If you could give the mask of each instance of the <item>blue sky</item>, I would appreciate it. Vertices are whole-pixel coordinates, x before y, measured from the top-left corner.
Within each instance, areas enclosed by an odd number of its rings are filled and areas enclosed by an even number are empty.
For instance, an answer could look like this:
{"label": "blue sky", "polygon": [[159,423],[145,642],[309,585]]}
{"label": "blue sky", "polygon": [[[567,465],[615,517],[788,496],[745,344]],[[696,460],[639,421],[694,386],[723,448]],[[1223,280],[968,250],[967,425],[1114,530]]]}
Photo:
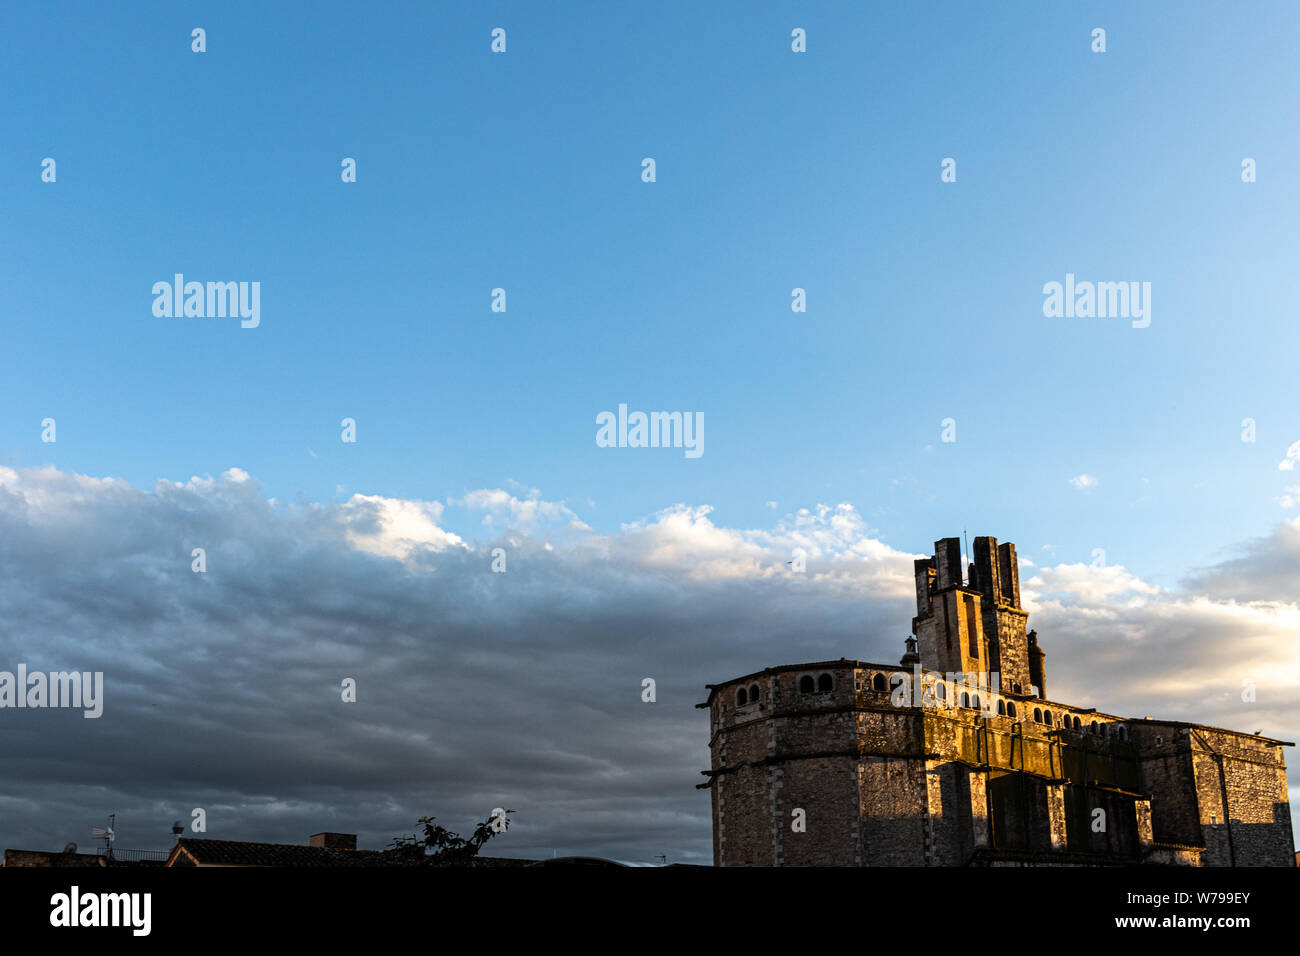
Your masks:
{"label": "blue sky", "polygon": [[[626,9],[476,5],[283,8],[241,4],[6,11],[5,226],[14,241],[0,271],[9,311],[0,448],[5,461],[122,476],[139,485],[244,467],[275,496],[324,499],[346,489],[435,499],[513,478],[559,500],[596,502],[583,518],[607,529],[676,502],[712,504],[728,524],[759,526],[772,499],[785,509],[851,500],[892,544],[915,551],[964,526],[1085,559],[1094,547],[1165,582],[1278,519],[1276,463],[1300,431],[1292,349],[1297,156],[1294,6],[1263,3],[1247,18],[1207,3],[1176,17],[1123,5],[860,7],[846,4]],[[594,415],[623,401],[634,408],[702,410],[707,424],[705,456],[596,448]],[[1041,286],[1064,275],[1153,282],[1153,325],[1043,318]],[[180,270],[192,278],[262,282],[262,326],[153,317],[151,284]],[[808,29],[809,53],[789,52],[790,25]],[[489,30],[508,27],[508,53],[489,53]],[[209,52],[190,52],[189,29],[205,25]],[[58,421],[58,448],[39,442],[44,417]],[[1258,160],[1259,183],[1240,183],[1242,157]],[[358,420],[358,443],[339,442],[341,418]],[[340,182],[342,157],[358,159],[358,183]],[[939,183],[940,160],[957,159],[958,182]],[[1090,52],[1090,29],[1108,29],[1107,53]],[[938,442],[942,418],[957,419],[957,443]],[[793,287],[808,289],[808,313],[790,312]],[[507,313],[489,311],[491,288],[507,289]],[[642,157],[657,159],[658,182],[640,182]],[[56,158],[58,182],[41,183],[39,161]],[[1257,444],[1240,442],[1242,418],[1257,419]],[[1067,484],[1083,472],[1099,479],[1091,495]]]}
{"label": "blue sky", "polygon": [[[0,11],[5,95],[0,103],[5,348],[0,355],[0,465],[122,478],[138,489],[241,468],[268,498],[341,503],[356,495],[445,502],[478,489],[534,489],[604,535],[677,506],[710,507],[717,527],[761,530],[803,508],[851,502],[873,537],[911,554],[963,529],[1015,541],[1035,564],[1091,562],[1094,547],[1147,583],[1170,588],[1296,515],[1278,501],[1297,479],[1277,466],[1300,433],[1300,376],[1295,375],[1295,223],[1300,220],[1300,140],[1294,4],[1139,6],[1128,4],[382,4],[228,4],[9,6]],[[179,271],[189,279],[261,282],[261,323],[153,316],[151,286]],[[595,416],[619,405],[704,413],[705,451],[597,448]],[[1065,277],[1152,283],[1152,322],[1044,318],[1042,288]],[[440,525],[465,539],[486,534],[476,515],[449,507]],[[507,28],[508,52],[491,54],[489,31]],[[794,26],[808,30],[808,53],[790,52]],[[357,159],[358,182],[340,182],[342,158]],[[808,312],[791,313],[792,288],[807,289]],[[207,53],[190,52],[193,27],[207,29]],[[1241,182],[1242,158],[1258,161],[1258,183]],[[939,182],[944,157],[957,159],[957,182]],[[507,312],[489,310],[492,288],[507,289]],[[1107,52],[1090,51],[1092,28],[1107,29]],[[339,441],[345,417],[357,420],[358,442]],[[57,420],[57,444],[41,443],[44,418]],[[657,182],[641,182],[642,158],[657,160]],[[39,178],[45,156],[57,160],[57,183]],[[940,442],[941,420],[952,417],[958,441]],[[1246,417],[1256,420],[1257,442],[1240,440]]]}

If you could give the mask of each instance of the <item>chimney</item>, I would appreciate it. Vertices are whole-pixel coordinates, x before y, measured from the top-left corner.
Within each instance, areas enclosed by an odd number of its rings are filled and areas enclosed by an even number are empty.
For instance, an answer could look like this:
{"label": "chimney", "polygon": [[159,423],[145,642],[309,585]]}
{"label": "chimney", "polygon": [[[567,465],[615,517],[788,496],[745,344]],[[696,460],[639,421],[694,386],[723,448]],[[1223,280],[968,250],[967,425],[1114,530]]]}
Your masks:
{"label": "chimney", "polygon": [[332,832],[322,832],[309,836],[309,846],[313,847],[343,850],[356,850],[356,835]]}
{"label": "chimney", "polygon": [[179,821],[175,821],[171,829],[173,837],[173,845],[176,845],[184,832],[184,828]]}

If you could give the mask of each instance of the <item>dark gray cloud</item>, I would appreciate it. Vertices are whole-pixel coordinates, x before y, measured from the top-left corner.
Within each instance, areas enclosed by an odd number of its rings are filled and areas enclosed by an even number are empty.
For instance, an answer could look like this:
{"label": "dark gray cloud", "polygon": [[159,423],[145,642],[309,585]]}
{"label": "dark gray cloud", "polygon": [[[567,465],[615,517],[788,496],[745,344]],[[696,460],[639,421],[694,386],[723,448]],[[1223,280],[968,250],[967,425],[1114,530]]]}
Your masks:
{"label": "dark gray cloud", "polygon": [[[321,829],[357,832],[363,847],[380,848],[427,812],[463,832],[499,805],[517,810],[515,824],[491,852],[526,857],[574,854],[706,862],[712,858],[708,795],[694,788],[708,764],[705,685],[772,665],[842,656],[896,662],[912,615],[911,555],[884,545],[847,505],[788,514],[770,530],[732,530],[713,525],[707,508],[674,507],[612,535],[595,534],[568,508],[528,492],[483,491],[446,504],[361,496],[330,504],[268,502],[253,479],[239,471],[139,491],[119,481],[0,468],[0,667],[105,672],[104,715],[89,721],[76,711],[0,710],[0,754],[8,771],[0,802],[0,845],[51,850],[70,840],[89,845],[89,828],[115,809],[122,846],[164,847],[171,822],[205,807],[209,837],[296,842]],[[1052,696],[1115,712],[1195,719],[1279,735],[1296,734],[1297,606],[1284,574],[1270,595],[1258,576],[1300,553],[1289,529],[1255,545],[1259,569],[1232,562],[1203,572],[1184,592],[1160,592],[1122,569],[1063,566],[1021,572],[1048,658]],[[485,540],[470,542],[444,529],[453,508],[484,518]],[[793,575],[785,565],[796,547],[807,552],[808,573]],[[1243,678],[1259,683],[1258,703],[1239,701]],[[344,677],[357,680],[357,703],[339,699]],[[493,547],[506,550],[507,573],[491,573]],[[206,549],[207,573],[191,571],[191,550]],[[640,701],[645,676],[657,681],[657,702]]]}
{"label": "dark gray cloud", "polygon": [[1300,518],[1279,523],[1268,536],[1248,541],[1232,549],[1229,557],[1213,567],[1199,569],[1184,582],[1188,589],[1226,600],[1247,601],[1300,601]]}
{"label": "dark gray cloud", "polygon": [[[442,505],[357,497],[336,506],[267,502],[243,473],[140,491],[119,483],[47,471],[0,471],[0,667],[105,672],[105,713],[96,721],[68,711],[4,710],[0,750],[11,773],[0,804],[0,840],[6,847],[58,848],[117,810],[121,846],[166,846],[170,822],[205,807],[210,837],[298,842],[322,828],[358,832],[361,846],[380,847],[426,812],[463,831],[501,805],[517,810],[516,823],[492,852],[523,856],[595,854],[633,860],[710,860],[708,793],[694,789],[708,763],[704,684],[793,659],[850,656],[897,658],[910,609],[904,595],[907,557],[873,542],[859,555],[863,528],[850,509],[830,509],[793,517],[783,532],[743,533],[714,528],[705,509],[675,509],[611,538],[594,535],[563,510],[474,501],[501,510],[499,537],[470,546],[437,526]],[[794,541],[809,550],[809,575],[795,579],[785,567]],[[507,551],[507,573],[490,572],[493,547]],[[341,702],[340,681],[357,680],[358,702]],[[191,549],[206,549],[207,572],[191,571]],[[657,682],[657,702],[640,700],[644,676]]]}

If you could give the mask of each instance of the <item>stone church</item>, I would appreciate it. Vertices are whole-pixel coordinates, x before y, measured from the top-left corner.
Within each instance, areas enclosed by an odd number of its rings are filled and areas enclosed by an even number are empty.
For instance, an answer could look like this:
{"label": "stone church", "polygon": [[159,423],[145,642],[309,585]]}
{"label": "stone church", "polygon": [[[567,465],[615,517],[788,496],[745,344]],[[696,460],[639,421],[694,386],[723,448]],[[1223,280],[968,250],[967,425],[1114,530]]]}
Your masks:
{"label": "stone church", "polygon": [[1283,751],[1289,742],[1188,722],[1119,716],[1049,698],[1044,654],[1022,608],[1015,545],[981,536],[965,577],[959,538],[936,541],[934,557],[915,561],[917,613],[902,661],[896,666],[844,659],[774,667],[708,687],[711,765],[701,786],[711,791],[716,866],[862,866],[1073,865],[1296,866]]}

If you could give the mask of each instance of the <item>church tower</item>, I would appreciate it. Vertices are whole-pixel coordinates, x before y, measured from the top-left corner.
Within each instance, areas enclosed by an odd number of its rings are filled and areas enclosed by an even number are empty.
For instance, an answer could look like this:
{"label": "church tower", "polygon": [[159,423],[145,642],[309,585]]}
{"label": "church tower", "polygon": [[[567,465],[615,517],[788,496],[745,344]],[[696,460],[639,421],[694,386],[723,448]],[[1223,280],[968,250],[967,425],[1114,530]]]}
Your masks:
{"label": "church tower", "polygon": [[964,583],[962,572],[960,539],[946,538],[935,542],[935,556],[914,561],[917,607],[917,616],[912,619],[913,632],[917,638],[922,666],[944,672],[988,672],[990,668],[990,649],[984,635],[984,595]]}
{"label": "church tower", "polygon": [[946,538],[935,542],[935,556],[914,562],[917,608],[913,623],[924,667],[946,672],[979,672],[999,674],[997,689],[1010,694],[1032,694],[1031,687],[1043,682],[1041,654],[1032,653],[1026,629],[1028,613],[1021,608],[1018,563],[1014,543],[999,544],[995,537],[976,537],[968,580],[963,580],[960,538]]}

